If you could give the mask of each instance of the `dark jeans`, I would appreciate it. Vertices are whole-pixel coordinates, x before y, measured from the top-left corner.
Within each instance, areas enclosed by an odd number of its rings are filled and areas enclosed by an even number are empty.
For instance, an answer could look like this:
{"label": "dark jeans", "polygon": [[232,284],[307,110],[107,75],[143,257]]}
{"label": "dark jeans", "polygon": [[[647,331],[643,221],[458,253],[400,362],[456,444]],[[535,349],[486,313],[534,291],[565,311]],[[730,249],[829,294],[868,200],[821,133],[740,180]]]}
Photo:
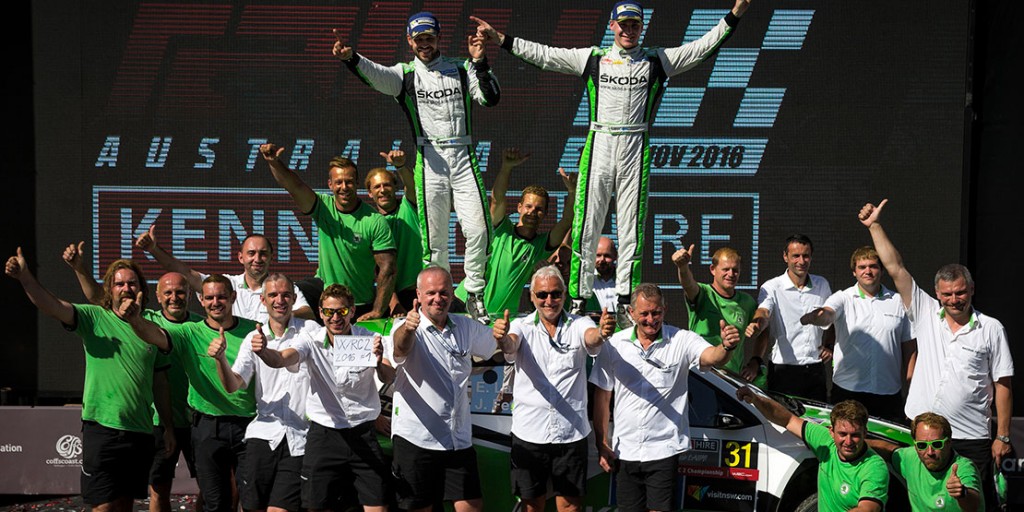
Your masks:
{"label": "dark jeans", "polygon": [[212,416],[196,413],[192,434],[192,443],[195,455],[196,473],[197,482],[203,495],[205,512],[232,512],[232,472],[237,472],[245,457],[245,445],[243,441],[246,427],[252,418],[229,416]]}
{"label": "dark jeans", "polygon": [[856,400],[865,406],[870,415],[886,419],[909,427],[909,423],[905,416],[904,407],[905,403],[900,393],[885,395],[862,392],[850,391],[833,383],[830,403],[835,404],[847,400]]}

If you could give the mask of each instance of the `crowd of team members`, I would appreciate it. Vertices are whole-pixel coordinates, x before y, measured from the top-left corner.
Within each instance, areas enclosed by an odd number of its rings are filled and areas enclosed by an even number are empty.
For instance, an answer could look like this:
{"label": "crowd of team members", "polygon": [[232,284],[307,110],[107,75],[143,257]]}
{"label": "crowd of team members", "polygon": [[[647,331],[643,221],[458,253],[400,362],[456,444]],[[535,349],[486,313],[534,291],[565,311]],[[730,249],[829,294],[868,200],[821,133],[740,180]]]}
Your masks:
{"label": "crowd of team members", "polygon": [[[974,286],[967,268],[949,264],[935,278],[936,301],[916,285],[878,221],[884,202],[858,213],[875,245],[854,251],[850,263],[856,284],[833,295],[826,280],[809,272],[814,245],[800,234],[785,240],[786,272],[762,285],[757,300],[737,290],[743,260],[735,250],[723,247],[711,257],[712,284],[698,283],[690,269],[694,246],[672,255],[686,299],[687,330],[664,324],[666,302],[659,287],[639,282],[648,164],[643,156],[652,108],[622,109],[627,104],[647,105],[660,83],[708,58],[729,36],[750,2],[737,0],[731,12],[703,38],[675,49],[640,48],[644,9],[632,0],[616,3],[608,23],[616,39],[611,49],[558,49],[507,36],[480,19],[466,60],[445,59],[437,51],[440,26],[429,12],[411,16],[406,30],[415,61],[386,68],[369,61],[339,39],[333,52],[368,85],[400,100],[414,128],[418,156],[411,170],[401,150],[380,154],[397,169],[406,190],[399,199],[395,174],[376,167],[364,179],[370,202],[358,198],[359,174],[353,161],[337,157],[328,164],[328,194],[317,193],[280,160],[284,150],[270,143],[259,148],[274,178],[318,225],[318,275],[296,283],[270,268],[274,254],[270,239],[256,234],[243,240],[237,258],[244,272],[227,276],[198,273],[159,246],[155,227],[139,237],[135,244],[168,270],[156,283],[157,310],[146,309],[149,285],[135,261],[116,260],[97,284],[86,269],[82,243],[69,245],[64,254],[90,304],[72,304],[49,293],[32,275],[20,250],[5,265],[39,309],[82,337],[85,350],[83,498],[99,510],[128,510],[149,482],[152,510],[166,510],[177,454],[184,453],[207,510],[341,510],[352,505],[379,512],[393,506],[419,512],[450,500],[458,512],[483,509],[467,391],[473,360],[502,356],[515,367],[504,387],[512,408],[511,483],[526,511],[542,511],[550,492],[560,510],[580,510],[586,490],[587,441],[592,427],[601,466],[617,474],[617,502],[620,510],[670,510],[676,501],[677,456],[689,448],[687,373],[693,368],[730,370],[763,388],[835,403],[829,428],[806,422],[752,387],[736,395],[805,441],[821,462],[818,484],[822,510],[882,510],[889,484],[883,453],[906,479],[915,510],[995,507],[991,464],[1008,454],[1012,366],[1002,325],[970,307]],[[560,170],[568,193],[563,216],[548,233],[539,231],[550,205],[547,191],[537,185],[524,188],[513,225],[505,198],[513,170],[529,157],[516,149],[507,150],[487,201],[469,134],[469,103],[497,104],[500,93],[483,51],[488,42],[545,69],[584,76],[612,76],[593,85],[590,132],[577,178]],[[353,368],[338,363],[337,336],[372,336],[353,322],[398,317],[388,336],[373,336],[374,366]],[[911,424],[914,446],[902,448],[864,441],[868,413]],[[448,218],[453,206],[466,235],[465,279],[456,289],[448,272]],[[616,193],[621,254],[601,233],[609,197]],[[381,416],[379,387],[393,383],[393,415]],[[391,434],[394,459],[386,462],[376,433]],[[191,293],[198,294],[205,317],[189,312]],[[525,284],[533,311],[517,315]],[[896,284],[895,293],[881,285],[883,266]],[[640,88],[615,76],[649,76]],[[455,95],[432,95],[433,86],[458,88]],[[594,385],[592,418],[588,417],[587,380]],[[990,430],[992,403],[997,412],[994,442]]]}

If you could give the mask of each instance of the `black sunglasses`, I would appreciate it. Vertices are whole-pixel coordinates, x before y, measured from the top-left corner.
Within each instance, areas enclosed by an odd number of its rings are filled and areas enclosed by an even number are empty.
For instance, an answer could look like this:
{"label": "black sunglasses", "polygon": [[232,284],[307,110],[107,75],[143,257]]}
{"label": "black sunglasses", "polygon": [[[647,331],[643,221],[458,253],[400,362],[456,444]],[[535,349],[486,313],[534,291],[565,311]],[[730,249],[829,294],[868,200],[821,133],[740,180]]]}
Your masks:
{"label": "black sunglasses", "polygon": [[555,300],[561,299],[563,296],[563,291],[557,290],[553,291],[538,291],[533,293],[538,299],[542,300],[546,300],[549,296]]}

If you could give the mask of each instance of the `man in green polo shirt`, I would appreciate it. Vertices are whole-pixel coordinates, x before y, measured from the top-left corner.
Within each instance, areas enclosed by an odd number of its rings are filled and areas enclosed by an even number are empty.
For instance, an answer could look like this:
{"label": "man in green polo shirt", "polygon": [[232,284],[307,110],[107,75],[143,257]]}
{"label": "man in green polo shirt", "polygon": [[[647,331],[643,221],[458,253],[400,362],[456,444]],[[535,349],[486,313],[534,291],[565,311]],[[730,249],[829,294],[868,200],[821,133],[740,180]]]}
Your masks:
{"label": "man in green polo shirt", "polygon": [[[191,432],[192,412],[187,403],[189,383],[181,364],[170,358],[166,376],[173,426],[161,421],[159,413],[154,406],[153,423],[153,434],[155,442],[155,451],[149,475],[150,512],[170,512],[170,495],[178,459],[183,453],[191,476],[195,477],[194,453],[191,446]],[[167,272],[157,281],[156,296],[160,310],[147,309],[141,312],[143,317],[163,327],[202,320],[201,316],[189,311],[190,287],[186,276],[177,272]],[[64,260],[74,271],[84,294],[90,302],[101,305],[104,295],[103,284],[95,281],[86,268],[84,260],[84,242],[68,245],[63,255]],[[162,385],[163,379],[156,379],[154,385]]]}
{"label": "man in green polo shirt", "polygon": [[871,447],[883,456],[890,459],[894,471],[905,479],[911,507],[915,512],[938,510],[973,512],[986,509],[979,474],[971,460],[956,453],[951,445],[952,427],[945,417],[927,411],[914,418],[911,426],[914,442],[911,446],[901,448],[894,444],[879,440],[871,440]]}
{"label": "man in green polo shirt", "polygon": [[[672,259],[677,267],[679,281],[685,291],[688,316],[688,328],[701,336],[713,346],[721,344],[720,330],[723,324],[735,326],[740,332],[741,346],[746,339],[744,331],[754,315],[757,306],[754,298],[736,289],[740,278],[742,267],[742,260],[737,251],[728,247],[719,248],[712,256],[709,269],[713,279],[710,285],[697,282],[690,268],[694,249],[694,244],[687,249],[680,249],[673,254]],[[725,368],[739,374],[744,369],[746,360],[741,351],[739,356],[731,358]],[[760,367],[764,362],[754,356],[746,366],[752,366],[754,374],[762,381],[766,378]]]}
{"label": "man in green polo shirt", "polygon": [[[83,501],[93,508],[116,511],[131,511],[133,499],[145,497],[150,465],[154,451],[152,407],[155,399],[163,418],[170,422],[169,399],[166,392],[166,373],[167,360],[156,349],[139,339],[128,322],[139,313],[131,305],[137,301],[144,302],[148,285],[139,267],[131,260],[115,260],[105,274],[101,305],[72,304],[57,297],[43,287],[32,275],[19,246],[17,254],[7,260],[4,273],[20,282],[28,298],[45,314],[58,320],[69,330],[81,337],[86,360],[82,415],[83,456],[81,490]],[[155,380],[163,380],[162,385],[155,384]]]}
{"label": "man in green polo shirt", "polygon": [[[347,286],[355,296],[357,321],[377,319],[388,315],[390,302],[395,288],[396,260],[396,248],[390,227],[385,219],[357,196],[358,172],[355,162],[345,157],[335,157],[329,163],[328,187],[331,194],[317,193],[279,159],[285,149],[269,143],[260,146],[260,153],[267,162],[274,178],[290,195],[301,212],[312,217],[318,228],[319,266],[315,280],[297,283],[309,303],[317,301],[324,286],[337,283]],[[377,287],[374,294],[375,275]]]}
{"label": "man in green polo shirt", "polygon": [[400,150],[393,150],[387,153],[379,153],[389,163],[396,167],[404,185],[404,193],[401,199],[396,196],[397,180],[396,175],[383,167],[373,168],[366,174],[365,185],[372,205],[386,220],[392,232],[396,248],[396,273],[394,291],[389,308],[392,314],[403,314],[411,310],[412,304],[416,297],[416,279],[423,267],[422,256],[423,251],[422,238],[417,210],[415,184],[412,170],[404,165],[406,161],[404,152]]}
{"label": "man in green polo shirt", "polygon": [[252,388],[228,394],[221,385],[215,359],[208,355],[209,345],[215,340],[226,345],[225,354],[229,362],[233,363],[243,339],[256,328],[254,322],[234,316],[231,309],[235,294],[230,281],[222,275],[215,274],[205,278],[200,295],[202,305],[207,316],[205,321],[163,327],[142,318],[131,324],[142,339],[164,350],[170,349],[175,360],[181,363],[190,382],[188,403],[196,413],[192,430],[192,438],[198,483],[204,498],[204,510],[228,512],[237,508],[233,501],[232,473],[236,470],[244,456],[244,436],[246,427],[255,415],[255,401]]}
{"label": "man in green polo shirt", "polygon": [[[503,152],[502,164],[491,192],[490,215],[494,227],[485,276],[486,283],[483,295],[485,310],[501,318],[506,309],[514,316],[518,311],[524,286],[529,280],[537,263],[546,258],[559,246],[572,225],[576,175],[567,175],[563,169],[559,169],[567,194],[563,210],[563,217],[546,233],[541,233],[539,229],[548,212],[549,198],[547,190],[537,185],[531,185],[524,188],[517,209],[519,216],[518,222],[514,225],[506,214],[507,204],[506,196],[512,170],[526,161],[530,156],[513,147]],[[464,303],[469,295],[462,282],[454,293]],[[476,319],[487,325],[491,319],[482,317]]]}
{"label": "man in green polo shirt", "polygon": [[848,400],[835,405],[830,416],[830,426],[826,427],[798,417],[776,401],[748,387],[737,389],[737,398],[752,404],[770,421],[785,428],[791,433],[799,437],[813,451],[819,462],[818,477],[818,510],[825,512],[835,512],[853,510],[868,512],[881,512],[887,500],[889,475],[886,463],[866,442],[867,411],[859,402]]}

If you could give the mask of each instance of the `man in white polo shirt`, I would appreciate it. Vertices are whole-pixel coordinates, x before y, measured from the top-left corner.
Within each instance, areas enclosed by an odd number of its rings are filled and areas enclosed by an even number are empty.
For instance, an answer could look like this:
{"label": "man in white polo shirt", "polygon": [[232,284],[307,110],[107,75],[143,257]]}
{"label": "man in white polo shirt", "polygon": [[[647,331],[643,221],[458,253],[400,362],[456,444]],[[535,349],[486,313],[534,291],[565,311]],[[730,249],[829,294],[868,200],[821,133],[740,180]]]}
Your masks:
{"label": "man in white polo shirt", "polygon": [[[230,281],[236,297],[232,307],[232,315],[258,322],[265,323],[269,315],[262,301],[263,283],[270,273],[270,267],[274,258],[273,245],[265,235],[253,234],[244,239],[237,255],[238,262],[243,266],[243,274],[223,276]],[[151,254],[156,261],[167,270],[180,273],[185,276],[193,290],[202,290],[202,283],[209,275],[195,270],[159,246],[155,234],[155,224],[148,231],[137,238],[136,246]],[[306,319],[313,319],[313,313],[302,293],[295,287],[296,298],[293,307],[293,315]]]}
{"label": "man in white polo shirt", "polygon": [[[472,444],[472,425],[470,413],[469,386],[473,357],[490,358],[495,352],[497,327],[493,330],[466,316],[448,314],[454,293],[450,274],[442,267],[429,267],[420,273],[417,280],[417,300],[406,318],[396,323],[391,332],[393,342],[385,345],[385,356],[396,368],[392,423],[394,458],[392,468],[398,488],[399,506],[411,512],[430,511],[435,503],[445,500],[452,501],[457,512],[482,511],[483,503],[476,457]],[[507,325],[503,318],[499,322],[503,330]]]}
{"label": "man in white polo shirt", "polygon": [[254,384],[257,415],[247,427],[245,434],[245,456],[236,476],[241,507],[245,510],[259,510],[274,509],[296,511],[300,509],[301,480],[300,475],[305,448],[308,423],[305,419],[306,398],[309,392],[309,380],[305,370],[297,365],[286,368],[273,368],[259,362],[264,350],[279,349],[303,337],[318,326],[313,322],[293,317],[292,310],[296,296],[293,282],[283,274],[275,273],[267,276],[263,283],[263,303],[270,315],[266,327],[258,323],[241,344],[233,364],[229,364],[226,355],[227,344],[222,337],[213,339],[207,354],[216,358],[218,375],[224,388],[231,393]]}
{"label": "man in white polo shirt", "polygon": [[586,438],[591,430],[587,415],[586,363],[588,357],[596,356],[605,340],[614,333],[616,325],[614,313],[603,310],[600,330],[590,318],[564,313],[565,285],[559,269],[549,265],[536,270],[531,280],[530,297],[537,311],[512,322],[507,335],[497,341],[507,361],[515,362],[514,398],[515,406],[512,411],[511,478],[513,492],[521,499],[526,512],[544,511],[549,481],[559,510],[582,510],[587,474],[587,453]]}
{"label": "man in white polo shirt", "polygon": [[[724,365],[740,342],[739,329],[721,322],[722,344],[714,347],[695,333],[664,324],[665,304],[661,290],[655,284],[639,284],[631,296],[630,313],[635,325],[612,336],[602,348],[589,380],[597,386],[594,396],[594,433],[602,467],[617,474],[618,511],[669,511],[677,500],[678,455],[689,448],[688,399],[688,373],[691,366],[698,365],[703,369]],[[611,397],[614,389],[614,437],[609,445],[607,436]]]}
{"label": "man in white polo shirt", "polygon": [[[907,417],[915,417],[924,412],[934,412],[947,418],[952,428],[954,450],[973,461],[980,473],[986,505],[993,508],[997,504],[993,480],[993,459],[997,465],[1011,450],[1009,435],[1012,412],[1012,387],[1013,365],[1005,329],[998,320],[983,314],[972,307],[974,284],[969,270],[962,265],[950,264],[940,268],[933,281],[937,300],[921,289],[903,264],[901,256],[886,234],[878,220],[887,200],[883,200],[878,206],[868,203],[860,210],[859,219],[869,230],[881,260],[900,294],[917,339],[918,355],[905,410]],[[993,400],[996,408],[996,439],[991,441],[990,419]]]}
{"label": "man in white polo shirt", "polygon": [[393,369],[382,361],[382,345],[379,335],[374,338],[373,351],[376,356],[376,367],[351,367],[342,365],[335,344],[335,336],[371,336],[371,331],[351,324],[355,311],[353,294],[343,284],[327,285],[320,298],[319,309],[324,325],[293,340],[286,348],[275,350],[266,348],[259,355],[270,367],[283,368],[303,363],[309,376],[309,393],[306,399],[306,411],[310,424],[307,440],[307,452],[302,465],[302,507],[311,510],[344,510],[353,494],[357,497],[365,512],[384,512],[390,499],[389,471],[373,427],[382,407],[374,378],[374,371],[383,383],[391,382],[394,375]]}
{"label": "man in white polo shirt", "polygon": [[[808,236],[796,234],[787,238],[783,258],[787,265],[786,272],[764,283],[758,295],[758,308],[751,323],[745,330],[746,338],[756,340],[752,358],[764,359],[769,343],[774,343],[771,353],[767,387],[774,391],[825,402],[827,397],[825,363],[831,359],[834,330],[825,331],[829,336],[823,339],[823,331],[813,326],[801,325],[800,318],[821,306],[832,293],[828,282],[823,277],[809,273],[814,246]],[[758,337],[766,326],[770,329],[767,339]]]}
{"label": "man in white polo shirt", "polygon": [[836,330],[833,383],[830,399],[833,404],[848,400],[857,400],[865,406],[870,414],[899,422],[904,422],[902,391],[904,383],[909,383],[907,363],[914,349],[909,319],[907,319],[900,295],[882,285],[881,279],[884,274],[877,251],[873,247],[865,246],[854,251],[849,264],[857,283],[849,288],[835,293],[826,300],[825,305],[805,315],[800,322],[825,328],[835,324]]}

